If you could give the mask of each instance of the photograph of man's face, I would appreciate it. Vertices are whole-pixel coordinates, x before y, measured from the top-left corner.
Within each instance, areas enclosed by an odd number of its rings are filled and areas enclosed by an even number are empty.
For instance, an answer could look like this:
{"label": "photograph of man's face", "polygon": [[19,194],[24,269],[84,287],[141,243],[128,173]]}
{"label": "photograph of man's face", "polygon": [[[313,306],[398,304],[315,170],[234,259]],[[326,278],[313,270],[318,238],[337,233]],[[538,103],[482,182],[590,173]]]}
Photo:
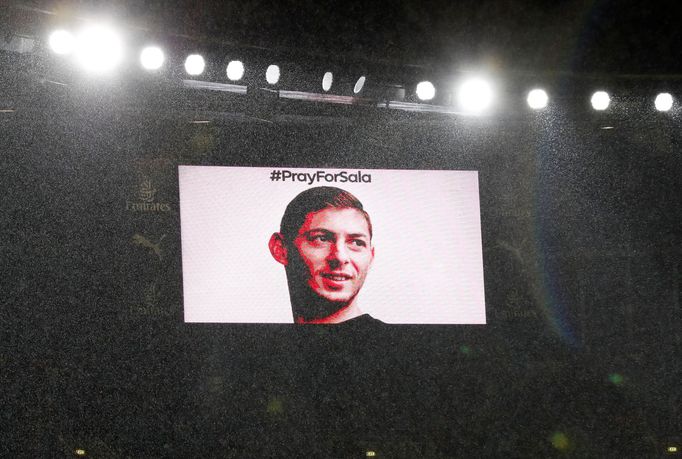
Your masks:
{"label": "photograph of man's face", "polygon": [[373,259],[374,250],[372,246],[367,221],[357,209],[343,209],[329,208],[308,214],[294,242],[299,255],[306,267],[306,284],[321,298],[342,304],[351,302],[357,295],[365,280]]}
{"label": "photograph of man's face", "polygon": [[363,314],[357,303],[357,297],[366,279],[374,258],[374,248],[372,244],[372,230],[369,216],[363,209],[359,200],[346,191],[331,187],[316,187],[300,193],[288,206],[282,221],[281,231],[272,235],[269,246],[273,257],[285,267],[295,321],[299,323],[339,323]]}
{"label": "photograph of man's face", "polygon": [[[486,324],[478,176],[477,171],[449,171],[304,169],[298,168],[283,169],[216,166],[179,166],[184,321],[191,323],[253,323],[344,324],[343,328],[369,328],[386,324]],[[364,183],[341,180],[353,174],[368,177]],[[271,180],[277,170],[296,180]]]}

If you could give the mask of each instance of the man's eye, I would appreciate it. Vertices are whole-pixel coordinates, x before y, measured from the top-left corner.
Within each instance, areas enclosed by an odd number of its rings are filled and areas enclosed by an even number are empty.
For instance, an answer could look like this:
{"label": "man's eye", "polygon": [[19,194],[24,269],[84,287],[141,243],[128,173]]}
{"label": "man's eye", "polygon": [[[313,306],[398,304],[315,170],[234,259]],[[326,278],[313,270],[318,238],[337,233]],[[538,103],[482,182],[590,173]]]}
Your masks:
{"label": "man's eye", "polygon": [[351,241],[352,244],[358,247],[366,247],[366,245],[367,245],[365,241],[360,239],[355,239]]}
{"label": "man's eye", "polygon": [[327,235],[313,235],[315,236],[311,236],[307,239],[312,242],[327,242],[331,241],[331,237]]}

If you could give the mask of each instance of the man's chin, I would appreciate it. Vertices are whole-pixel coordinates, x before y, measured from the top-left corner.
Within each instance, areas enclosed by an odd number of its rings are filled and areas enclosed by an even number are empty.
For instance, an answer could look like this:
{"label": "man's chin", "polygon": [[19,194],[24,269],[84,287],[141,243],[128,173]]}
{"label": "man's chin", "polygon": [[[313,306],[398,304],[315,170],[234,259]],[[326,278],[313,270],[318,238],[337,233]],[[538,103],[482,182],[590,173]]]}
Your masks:
{"label": "man's chin", "polygon": [[353,299],[352,295],[347,293],[329,292],[315,292],[320,299],[328,302],[339,306],[337,307],[342,307],[347,304]]}
{"label": "man's chin", "polygon": [[333,292],[327,292],[311,291],[315,299],[309,302],[301,309],[299,309],[300,315],[309,320],[312,319],[321,319],[329,316],[348,306],[353,301],[353,296],[348,294],[341,294]]}
{"label": "man's chin", "polygon": [[295,317],[302,317],[308,320],[325,318],[350,305],[355,297],[354,293],[344,289],[336,291],[327,289],[319,285],[301,284],[290,284],[290,294]]}

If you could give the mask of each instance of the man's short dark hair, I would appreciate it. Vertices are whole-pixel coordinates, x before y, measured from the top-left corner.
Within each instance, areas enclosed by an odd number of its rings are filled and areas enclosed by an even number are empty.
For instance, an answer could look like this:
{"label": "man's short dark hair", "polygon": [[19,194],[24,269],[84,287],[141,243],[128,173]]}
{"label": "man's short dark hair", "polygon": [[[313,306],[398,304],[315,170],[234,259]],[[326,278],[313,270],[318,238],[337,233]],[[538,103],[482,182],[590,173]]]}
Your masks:
{"label": "man's short dark hair", "polygon": [[368,225],[370,240],[372,236],[372,226],[370,218],[359,199],[347,191],[335,187],[321,186],[307,189],[296,196],[288,205],[281,221],[280,232],[286,241],[291,242],[298,234],[299,229],[303,226],[307,215],[312,212],[317,212],[327,208],[337,208],[342,209],[349,208],[359,210],[364,216]]}

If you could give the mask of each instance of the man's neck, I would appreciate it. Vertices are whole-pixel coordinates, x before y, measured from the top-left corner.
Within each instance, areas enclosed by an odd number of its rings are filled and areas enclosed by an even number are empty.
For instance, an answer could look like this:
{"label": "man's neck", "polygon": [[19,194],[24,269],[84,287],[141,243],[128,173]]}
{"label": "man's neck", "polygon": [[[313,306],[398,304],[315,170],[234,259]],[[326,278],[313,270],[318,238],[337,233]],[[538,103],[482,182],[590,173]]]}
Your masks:
{"label": "man's neck", "polygon": [[354,300],[347,306],[336,311],[332,314],[326,317],[307,320],[302,317],[297,317],[296,322],[300,324],[338,324],[354,318],[364,314],[358,306],[356,301]]}

